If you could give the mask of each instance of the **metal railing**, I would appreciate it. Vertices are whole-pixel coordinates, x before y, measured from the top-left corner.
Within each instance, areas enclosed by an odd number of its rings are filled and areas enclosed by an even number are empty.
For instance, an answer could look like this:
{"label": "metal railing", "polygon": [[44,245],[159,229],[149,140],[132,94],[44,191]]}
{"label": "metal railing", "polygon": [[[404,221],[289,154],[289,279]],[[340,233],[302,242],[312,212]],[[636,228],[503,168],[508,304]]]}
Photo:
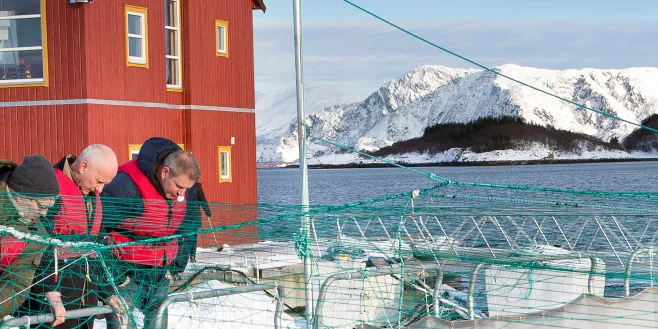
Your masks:
{"label": "metal railing", "polygon": [[163,328],[165,318],[163,315],[168,306],[176,302],[189,301],[239,294],[272,289],[276,289],[277,291],[276,301],[277,301],[274,318],[274,328],[277,329],[281,328],[281,317],[283,305],[283,297],[285,293],[283,286],[282,286],[275,282],[272,283],[260,284],[227,288],[216,289],[193,292],[183,292],[169,295],[159,307],[155,323],[155,328]]}
{"label": "metal railing", "polygon": [[[313,328],[318,329],[320,324],[322,323],[322,310],[329,286],[335,281],[344,280],[360,280],[372,277],[384,276],[388,275],[401,274],[404,268],[392,268],[390,269],[379,269],[370,271],[366,270],[358,270],[338,273],[330,276],[326,279],[321,286],[318,294],[316,306],[314,310],[313,321]],[[436,278],[433,293],[433,309],[437,318],[439,314],[439,295],[443,277],[443,272],[440,264],[429,264],[422,266],[408,266],[404,269],[407,271],[421,270],[426,271],[432,271],[436,273]]]}
{"label": "metal railing", "polygon": [[[164,324],[164,313],[170,304],[183,301],[190,301],[216,297],[273,289],[277,289],[277,295],[275,298],[277,302],[275,310],[274,321],[274,328],[277,329],[281,328],[281,317],[283,306],[283,297],[285,293],[283,286],[275,282],[264,284],[257,284],[245,286],[207,290],[192,292],[184,292],[169,295],[161,305],[158,310],[158,315],[155,322],[155,328],[162,328]],[[51,313],[8,319],[0,324],[0,329],[15,327],[29,326],[33,324],[46,323],[51,322],[55,320],[55,315]],[[67,319],[90,317],[97,315],[112,313],[115,311],[109,306],[93,307],[67,311],[65,317]]]}
{"label": "metal railing", "polygon": [[632,271],[634,260],[641,254],[645,253],[649,255],[650,279],[650,286],[652,287],[654,286],[653,269],[653,260],[654,248],[652,245],[651,247],[641,248],[636,249],[629,257],[628,262],[626,266],[624,281],[624,297],[630,297],[630,278]]}
{"label": "metal railing", "polygon": [[525,257],[511,258],[508,260],[497,260],[494,262],[485,263],[483,262],[477,263],[471,274],[471,277],[469,282],[468,299],[468,316],[469,320],[475,320],[475,303],[474,298],[476,281],[478,273],[483,267],[494,265],[516,265],[528,262],[550,261],[559,260],[567,260],[574,259],[589,258],[591,262],[591,265],[588,278],[587,288],[588,294],[593,294],[594,276],[597,271],[597,258],[593,255],[555,255],[539,257]]}
{"label": "metal railing", "polygon": [[[470,215],[445,217],[429,214],[420,214],[416,216],[405,216],[400,225],[401,235],[413,251],[434,253],[440,249],[441,253],[448,251],[459,257],[457,246],[462,250],[486,249],[494,259],[499,257],[497,250],[513,250],[544,245],[549,246],[564,246],[568,250],[601,254],[603,252],[609,253],[623,267],[623,258],[637,249],[644,247],[650,238],[652,243],[658,236],[658,232],[649,228],[656,223],[653,216],[641,226],[627,226],[628,222],[639,223],[633,217],[623,218],[613,215],[604,216],[593,214],[578,214],[571,216],[544,215],[532,216],[521,215],[509,216],[484,215],[474,216]],[[336,233],[339,238],[351,236],[362,238],[366,243],[373,237],[396,239],[395,235],[387,227],[397,227],[399,218],[390,219],[350,216],[344,218],[336,217]],[[392,258],[399,255],[386,255]],[[367,249],[373,246],[363,245]],[[446,240],[438,240],[439,236]]]}
{"label": "metal railing", "polygon": [[[29,326],[33,324],[46,323],[51,322],[55,320],[55,315],[51,313],[43,314],[8,319],[0,324],[0,329],[5,329],[5,328]],[[113,313],[115,311],[109,306],[99,306],[97,307],[86,308],[68,311],[66,313],[65,318],[68,319],[92,317],[96,315]]]}

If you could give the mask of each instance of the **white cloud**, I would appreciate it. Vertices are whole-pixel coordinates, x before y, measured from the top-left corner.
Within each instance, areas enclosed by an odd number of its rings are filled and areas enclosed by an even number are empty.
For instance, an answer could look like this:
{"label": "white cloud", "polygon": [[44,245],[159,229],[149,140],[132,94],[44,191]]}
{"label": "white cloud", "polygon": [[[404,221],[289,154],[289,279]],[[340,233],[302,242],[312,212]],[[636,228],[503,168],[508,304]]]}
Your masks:
{"label": "white cloud", "polygon": [[[658,66],[655,55],[658,51],[658,45],[655,41],[658,34],[658,23],[608,23],[586,24],[571,22],[536,23],[528,22],[502,23],[498,22],[462,21],[433,23],[421,22],[408,22],[399,24],[428,40],[487,66],[495,66],[509,63],[551,69],[586,68],[622,68],[644,66]],[[376,21],[369,22],[344,20],[340,21],[313,21],[304,23],[305,80],[316,84],[327,85],[362,93],[372,92],[386,82],[402,75],[414,67],[427,64],[436,64],[455,67],[473,67],[473,65],[422,42],[392,27]],[[254,27],[256,72],[256,86],[258,90],[268,92],[293,86],[295,82],[294,67],[294,51],[292,22],[257,22]]]}

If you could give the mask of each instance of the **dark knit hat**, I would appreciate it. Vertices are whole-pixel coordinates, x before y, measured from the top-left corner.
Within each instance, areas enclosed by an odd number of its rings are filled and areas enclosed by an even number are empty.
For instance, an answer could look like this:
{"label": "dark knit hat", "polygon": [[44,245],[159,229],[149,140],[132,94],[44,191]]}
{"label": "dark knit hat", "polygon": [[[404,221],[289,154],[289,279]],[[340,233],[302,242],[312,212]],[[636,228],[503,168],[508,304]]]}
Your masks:
{"label": "dark knit hat", "polygon": [[60,191],[59,183],[56,176],[53,168],[46,158],[41,155],[36,154],[25,156],[23,163],[17,166],[7,181],[7,186],[14,191],[20,193],[26,193],[43,194],[58,195]]}

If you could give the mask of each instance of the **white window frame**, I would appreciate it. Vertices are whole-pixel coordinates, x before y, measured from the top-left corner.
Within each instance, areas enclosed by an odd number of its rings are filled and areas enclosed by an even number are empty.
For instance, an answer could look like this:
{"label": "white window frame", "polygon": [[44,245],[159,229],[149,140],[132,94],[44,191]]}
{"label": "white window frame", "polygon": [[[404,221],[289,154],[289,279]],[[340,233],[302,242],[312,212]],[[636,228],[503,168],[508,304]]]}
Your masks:
{"label": "white window frame", "polygon": [[4,48],[0,48],[0,53],[21,51],[40,50],[42,51],[42,62],[43,78],[36,78],[18,79],[6,80],[0,79],[0,87],[14,87],[18,85],[43,86],[47,86],[48,69],[47,44],[46,24],[45,17],[45,0],[40,0],[40,13],[38,14],[4,16],[0,16],[0,22],[5,21],[9,21],[22,19],[39,18],[41,22],[41,46],[20,47]]}
{"label": "white window frame", "polygon": [[178,81],[173,81],[177,83],[170,84],[168,83],[166,84],[167,89],[174,89],[178,90],[182,89],[182,61],[181,57],[182,53],[181,34],[181,6],[179,0],[168,0],[165,4],[167,7],[171,2],[176,3],[175,22],[176,20],[177,25],[165,25],[165,39],[170,31],[175,31],[174,35],[176,40],[177,48],[177,55],[170,55],[166,53],[170,50],[166,48],[165,53],[166,61],[170,60],[174,60],[176,64],[174,67]]}
{"label": "white window frame", "polygon": [[[228,182],[232,182],[232,146],[218,146],[218,174],[220,183]],[[226,154],[226,161],[223,167],[222,159],[222,154]],[[221,168],[226,166],[228,174],[224,175]]]}
{"label": "white window frame", "polygon": [[[215,20],[215,41],[216,45],[215,49],[217,57],[228,57],[229,53],[228,27],[229,22],[222,20]],[[224,44],[220,46],[219,38],[221,34]],[[221,27],[221,32],[219,31]]]}
{"label": "white window frame", "polygon": [[[147,12],[147,8],[127,5],[125,7],[126,33],[126,46],[127,66],[148,67],[148,26],[147,21],[148,17]],[[141,40],[142,52],[142,56],[130,56],[130,38],[137,38]],[[140,29],[143,34],[135,34],[129,33],[129,16],[140,16]]]}

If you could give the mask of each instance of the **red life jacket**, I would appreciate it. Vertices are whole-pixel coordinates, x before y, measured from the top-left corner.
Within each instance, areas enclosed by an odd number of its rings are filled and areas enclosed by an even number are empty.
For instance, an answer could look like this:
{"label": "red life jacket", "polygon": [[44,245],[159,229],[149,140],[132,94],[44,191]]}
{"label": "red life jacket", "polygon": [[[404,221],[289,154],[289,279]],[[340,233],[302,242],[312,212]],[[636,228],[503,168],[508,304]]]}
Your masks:
{"label": "red life jacket", "polygon": [[88,231],[87,209],[85,203],[84,197],[77,185],[60,170],[54,169],[59,182],[61,193],[60,191],[62,205],[59,212],[54,218],[53,234],[67,235],[78,234],[86,234],[97,235],[101,227],[102,213],[102,206],[100,197],[98,193],[94,191],[96,209],[95,210],[91,231]]}
{"label": "red life jacket", "polygon": [[12,264],[21,254],[27,243],[14,237],[14,236],[9,235],[7,236],[0,236],[0,274],[8,266]]}
{"label": "red life jacket", "polygon": [[[142,214],[136,217],[124,219],[118,228],[130,232],[132,236],[142,236],[146,238],[164,237],[174,234],[182,222],[185,214],[186,204],[185,200],[171,200],[171,207],[167,201],[156,189],[151,183],[148,178],[139,168],[135,159],[119,167],[119,172],[125,172],[135,184],[142,198],[144,208]],[[168,265],[176,258],[177,248],[177,242],[175,238],[166,242],[160,243],[139,244],[115,248],[114,253],[117,258],[126,261],[143,265],[158,266]],[[134,239],[117,231],[111,231],[109,235],[111,240],[116,244],[135,241]]]}
{"label": "red life jacket", "polygon": [[[91,230],[88,229],[87,209],[85,203],[84,196],[77,185],[59,169],[54,169],[60,186],[60,198],[62,204],[58,213],[54,218],[54,225],[52,233],[56,235],[67,235],[84,234],[97,235],[100,230],[102,218],[102,206],[99,194],[94,191],[96,209],[95,210]],[[81,255],[66,248],[60,248],[58,257],[63,258],[68,258],[77,257]]]}

